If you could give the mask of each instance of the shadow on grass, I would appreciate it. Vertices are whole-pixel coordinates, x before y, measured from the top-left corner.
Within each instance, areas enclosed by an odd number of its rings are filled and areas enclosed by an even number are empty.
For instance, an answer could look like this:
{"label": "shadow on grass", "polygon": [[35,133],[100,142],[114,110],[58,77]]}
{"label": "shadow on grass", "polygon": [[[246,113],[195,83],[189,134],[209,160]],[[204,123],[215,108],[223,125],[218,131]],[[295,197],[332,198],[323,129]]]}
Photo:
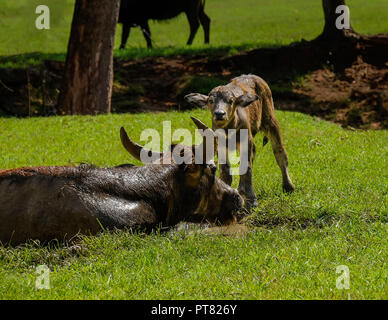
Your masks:
{"label": "shadow on grass", "polygon": [[115,58],[124,60],[135,59],[150,57],[184,56],[204,56],[208,57],[221,56],[227,56],[239,53],[248,50],[252,49],[265,48],[279,48],[281,45],[275,45],[271,43],[247,43],[243,44],[235,45],[215,46],[191,47],[192,46],[180,47],[162,47],[150,49],[146,48],[133,48],[115,51]]}
{"label": "shadow on grass", "polygon": [[[209,57],[216,56],[227,56],[251,49],[258,48],[277,48],[281,46],[268,43],[247,43],[236,45],[214,46],[192,47],[188,46],[182,47],[157,47],[152,49],[144,48],[131,48],[114,51],[114,58],[117,60],[129,60],[145,58],[176,56],[205,56]],[[44,60],[59,61],[64,62],[66,59],[66,53],[54,53],[32,52],[31,53],[27,53],[5,56],[0,56],[0,68],[26,68],[40,65]]]}
{"label": "shadow on grass", "polygon": [[42,64],[44,60],[60,61],[64,62],[66,57],[65,53],[49,53],[33,52],[31,53],[27,53],[15,55],[7,56],[0,56],[0,68],[16,68],[14,69],[22,68],[26,68],[34,66],[38,66]]}

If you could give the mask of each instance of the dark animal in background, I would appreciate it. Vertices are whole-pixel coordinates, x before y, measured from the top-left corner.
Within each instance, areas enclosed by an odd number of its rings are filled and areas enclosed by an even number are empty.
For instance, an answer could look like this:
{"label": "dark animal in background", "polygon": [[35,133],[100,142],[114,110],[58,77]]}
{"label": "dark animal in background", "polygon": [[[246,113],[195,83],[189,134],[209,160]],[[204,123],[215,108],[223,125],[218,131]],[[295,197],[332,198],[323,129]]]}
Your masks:
{"label": "dark animal in background", "polygon": [[121,0],[121,4],[118,22],[123,25],[122,39],[120,49],[124,49],[129,36],[131,27],[140,26],[147,43],[148,48],[152,48],[151,32],[149,27],[148,20],[167,20],[175,17],[182,13],[186,14],[190,27],[190,35],[187,44],[191,45],[201,23],[204,30],[205,36],[205,43],[209,43],[210,39],[210,19],[204,11],[205,4],[205,0]]}
{"label": "dark animal in background", "polygon": [[[211,161],[198,165],[193,162],[186,164],[148,164],[141,167],[126,165],[110,168],[99,168],[90,166],[68,167],[48,167],[28,168],[0,171],[0,241],[4,244],[19,244],[31,239],[49,241],[53,239],[68,240],[78,234],[94,235],[105,229],[148,229],[158,227],[170,227],[181,221],[198,222],[202,220],[227,224],[234,222],[244,202],[238,192],[216,177],[216,166]],[[192,146],[193,151],[198,147]]]}
{"label": "dark animal in background", "polygon": [[[209,96],[197,93],[188,94],[185,98],[188,102],[201,107],[206,107],[211,111],[213,130],[220,129],[237,129],[237,136],[240,129],[248,129],[248,155],[249,167],[247,173],[240,176],[240,180],[238,189],[240,193],[247,201],[249,206],[257,206],[257,199],[252,184],[252,168],[256,150],[254,143],[254,136],[260,131],[265,133],[264,144],[268,141],[266,137],[269,137],[276,160],[282,172],[283,188],[284,192],[293,192],[294,186],[288,172],[288,157],[281,137],[279,124],[274,112],[274,105],[270,88],[262,78],[254,75],[242,75],[234,79],[227,85],[214,88],[210,93]],[[232,177],[230,173],[230,165],[227,160],[227,164],[220,165],[220,173],[221,179],[230,185],[232,182]],[[240,153],[245,151],[240,149]]]}

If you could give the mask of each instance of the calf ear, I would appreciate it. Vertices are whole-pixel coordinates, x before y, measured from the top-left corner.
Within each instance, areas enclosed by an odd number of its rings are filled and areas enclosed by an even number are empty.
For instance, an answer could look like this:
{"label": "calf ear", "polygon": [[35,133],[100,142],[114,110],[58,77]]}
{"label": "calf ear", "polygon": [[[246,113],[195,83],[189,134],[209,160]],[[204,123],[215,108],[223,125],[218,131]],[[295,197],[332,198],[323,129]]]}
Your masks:
{"label": "calf ear", "polygon": [[258,95],[254,94],[244,94],[238,97],[237,97],[235,102],[238,107],[242,107],[243,108],[247,107],[251,104],[259,99]]}
{"label": "calf ear", "polygon": [[207,105],[208,99],[208,97],[209,96],[198,93],[193,93],[186,95],[184,98],[188,103],[194,105],[198,107],[204,107]]}

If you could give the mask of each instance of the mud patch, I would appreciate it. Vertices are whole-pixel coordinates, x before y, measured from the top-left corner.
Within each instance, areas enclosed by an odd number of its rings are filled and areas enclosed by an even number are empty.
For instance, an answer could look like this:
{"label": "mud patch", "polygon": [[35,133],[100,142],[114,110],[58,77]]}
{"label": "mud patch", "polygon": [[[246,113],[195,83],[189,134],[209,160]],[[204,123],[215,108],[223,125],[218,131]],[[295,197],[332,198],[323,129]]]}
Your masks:
{"label": "mud patch", "polygon": [[191,235],[195,234],[210,235],[233,236],[239,237],[240,236],[244,236],[251,232],[252,228],[244,224],[236,223],[238,224],[233,224],[225,226],[213,226],[210,224],[181,223],[180,223],[169,232],[180,233],[182,232]]}
{"label": "mud patch", "polygon": [[249,227],[243,224],[232,224],[232,225],[216,227],[212,227],[204,229],[200,232],[201,234],[208,235],[212,235],[233,236],[244,236],[250,232],[251,230]]}

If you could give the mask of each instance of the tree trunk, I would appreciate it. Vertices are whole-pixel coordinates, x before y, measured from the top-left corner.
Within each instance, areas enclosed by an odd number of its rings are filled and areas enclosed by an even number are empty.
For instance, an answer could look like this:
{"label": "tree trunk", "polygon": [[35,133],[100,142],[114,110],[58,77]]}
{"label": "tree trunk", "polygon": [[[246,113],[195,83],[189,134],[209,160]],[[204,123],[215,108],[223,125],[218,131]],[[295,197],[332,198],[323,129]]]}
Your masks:
{"label": "tree trunk", "polygon": [[58,102],[59,109],[62,114],[101,114],[110,113],[113,77],[113,60],[114,38],[119,12],[120,0],[76,0],[69,42],[62,88]]}
{"label": "tree trunk", "polygon": [[329,40],[336,40],[350,36],[355,34],[355,33],[350,25],[350,29],[338,29],[336,26],[336,21],[339,16],[336,12],[336,8],[341,5],[345,5],[345,0],[322,0],[323,10],[324,10],[325,24],[324,29],[322,33],[319,38]]}

